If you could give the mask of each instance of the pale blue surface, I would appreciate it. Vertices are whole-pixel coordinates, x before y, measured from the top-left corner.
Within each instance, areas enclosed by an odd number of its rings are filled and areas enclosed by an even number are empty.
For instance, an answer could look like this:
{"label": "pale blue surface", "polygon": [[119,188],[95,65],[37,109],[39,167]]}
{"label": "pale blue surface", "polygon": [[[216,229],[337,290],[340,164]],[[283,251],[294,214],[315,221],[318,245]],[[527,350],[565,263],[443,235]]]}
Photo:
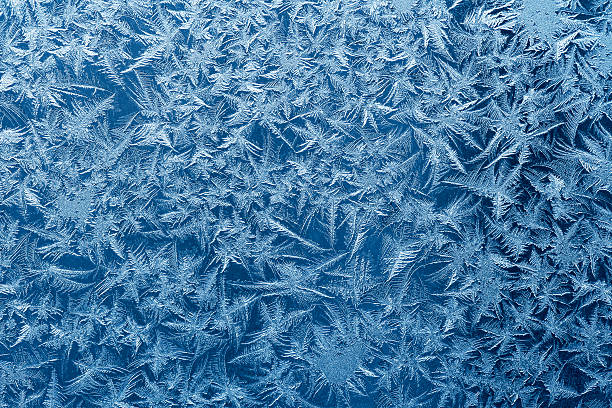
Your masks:
{"label": "pale blue surface", "polygon": [[612,136],[610,76],[612,69],[612,7],[609,1],[344,1],[163,1],[124,0],[74,1],[2,0],[0,14],[0,407],[61,407],[248,407],[505,407],[610,408],[612,399]]}

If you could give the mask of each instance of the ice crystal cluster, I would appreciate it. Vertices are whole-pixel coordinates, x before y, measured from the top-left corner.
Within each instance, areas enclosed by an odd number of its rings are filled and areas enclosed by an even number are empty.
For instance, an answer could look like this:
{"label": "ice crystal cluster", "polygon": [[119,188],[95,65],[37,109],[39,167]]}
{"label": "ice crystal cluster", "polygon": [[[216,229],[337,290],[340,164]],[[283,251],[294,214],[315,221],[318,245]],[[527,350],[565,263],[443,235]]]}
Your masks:
{"label": "ice crystal cluster", "polygon": [[470,408],[612,408],[612,1],[599,0],[0,0],[0,407],[43,408],[290,408]]}

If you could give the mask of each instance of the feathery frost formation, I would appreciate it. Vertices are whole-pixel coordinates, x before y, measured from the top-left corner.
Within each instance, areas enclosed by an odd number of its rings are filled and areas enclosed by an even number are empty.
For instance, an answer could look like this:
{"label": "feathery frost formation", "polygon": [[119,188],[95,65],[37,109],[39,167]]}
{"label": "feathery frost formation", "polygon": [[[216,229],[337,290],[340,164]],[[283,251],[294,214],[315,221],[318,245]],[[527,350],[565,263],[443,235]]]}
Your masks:
{"label": "feathery frost formation", "polygon": [[381,407],[609,408],[612,400],[612,91],[612,2],[605,0],[210,0],[71,0],[0,0],[0,407],[90,408],[207,407]]}

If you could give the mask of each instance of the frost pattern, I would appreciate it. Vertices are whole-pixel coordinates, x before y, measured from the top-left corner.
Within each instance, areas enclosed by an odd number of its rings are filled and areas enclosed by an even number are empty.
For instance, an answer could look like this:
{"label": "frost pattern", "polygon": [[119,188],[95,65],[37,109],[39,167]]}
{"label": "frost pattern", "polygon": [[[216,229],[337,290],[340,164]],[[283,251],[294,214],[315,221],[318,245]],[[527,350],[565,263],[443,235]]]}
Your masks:
{"label": "frost pattern", "polygon": [[362,407],[605,408],[612,402],[612,100],[612,2],[595,0],[391,0],[174,0],[13,0],[0,2],[0,407],[88,408],[211,407]]}

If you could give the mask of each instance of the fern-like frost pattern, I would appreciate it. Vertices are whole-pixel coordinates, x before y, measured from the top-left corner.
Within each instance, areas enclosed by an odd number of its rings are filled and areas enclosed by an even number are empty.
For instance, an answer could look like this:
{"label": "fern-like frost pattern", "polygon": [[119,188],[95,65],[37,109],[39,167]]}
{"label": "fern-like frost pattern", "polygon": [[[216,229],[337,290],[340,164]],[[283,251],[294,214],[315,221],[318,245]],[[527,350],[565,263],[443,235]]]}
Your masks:
{"label": "fern-like frost pattern", "polygon": [[43,408],[329,408],[460,408],[611,408],[612,399],[612,2],[599,0],[0,0],[0,407]]}

